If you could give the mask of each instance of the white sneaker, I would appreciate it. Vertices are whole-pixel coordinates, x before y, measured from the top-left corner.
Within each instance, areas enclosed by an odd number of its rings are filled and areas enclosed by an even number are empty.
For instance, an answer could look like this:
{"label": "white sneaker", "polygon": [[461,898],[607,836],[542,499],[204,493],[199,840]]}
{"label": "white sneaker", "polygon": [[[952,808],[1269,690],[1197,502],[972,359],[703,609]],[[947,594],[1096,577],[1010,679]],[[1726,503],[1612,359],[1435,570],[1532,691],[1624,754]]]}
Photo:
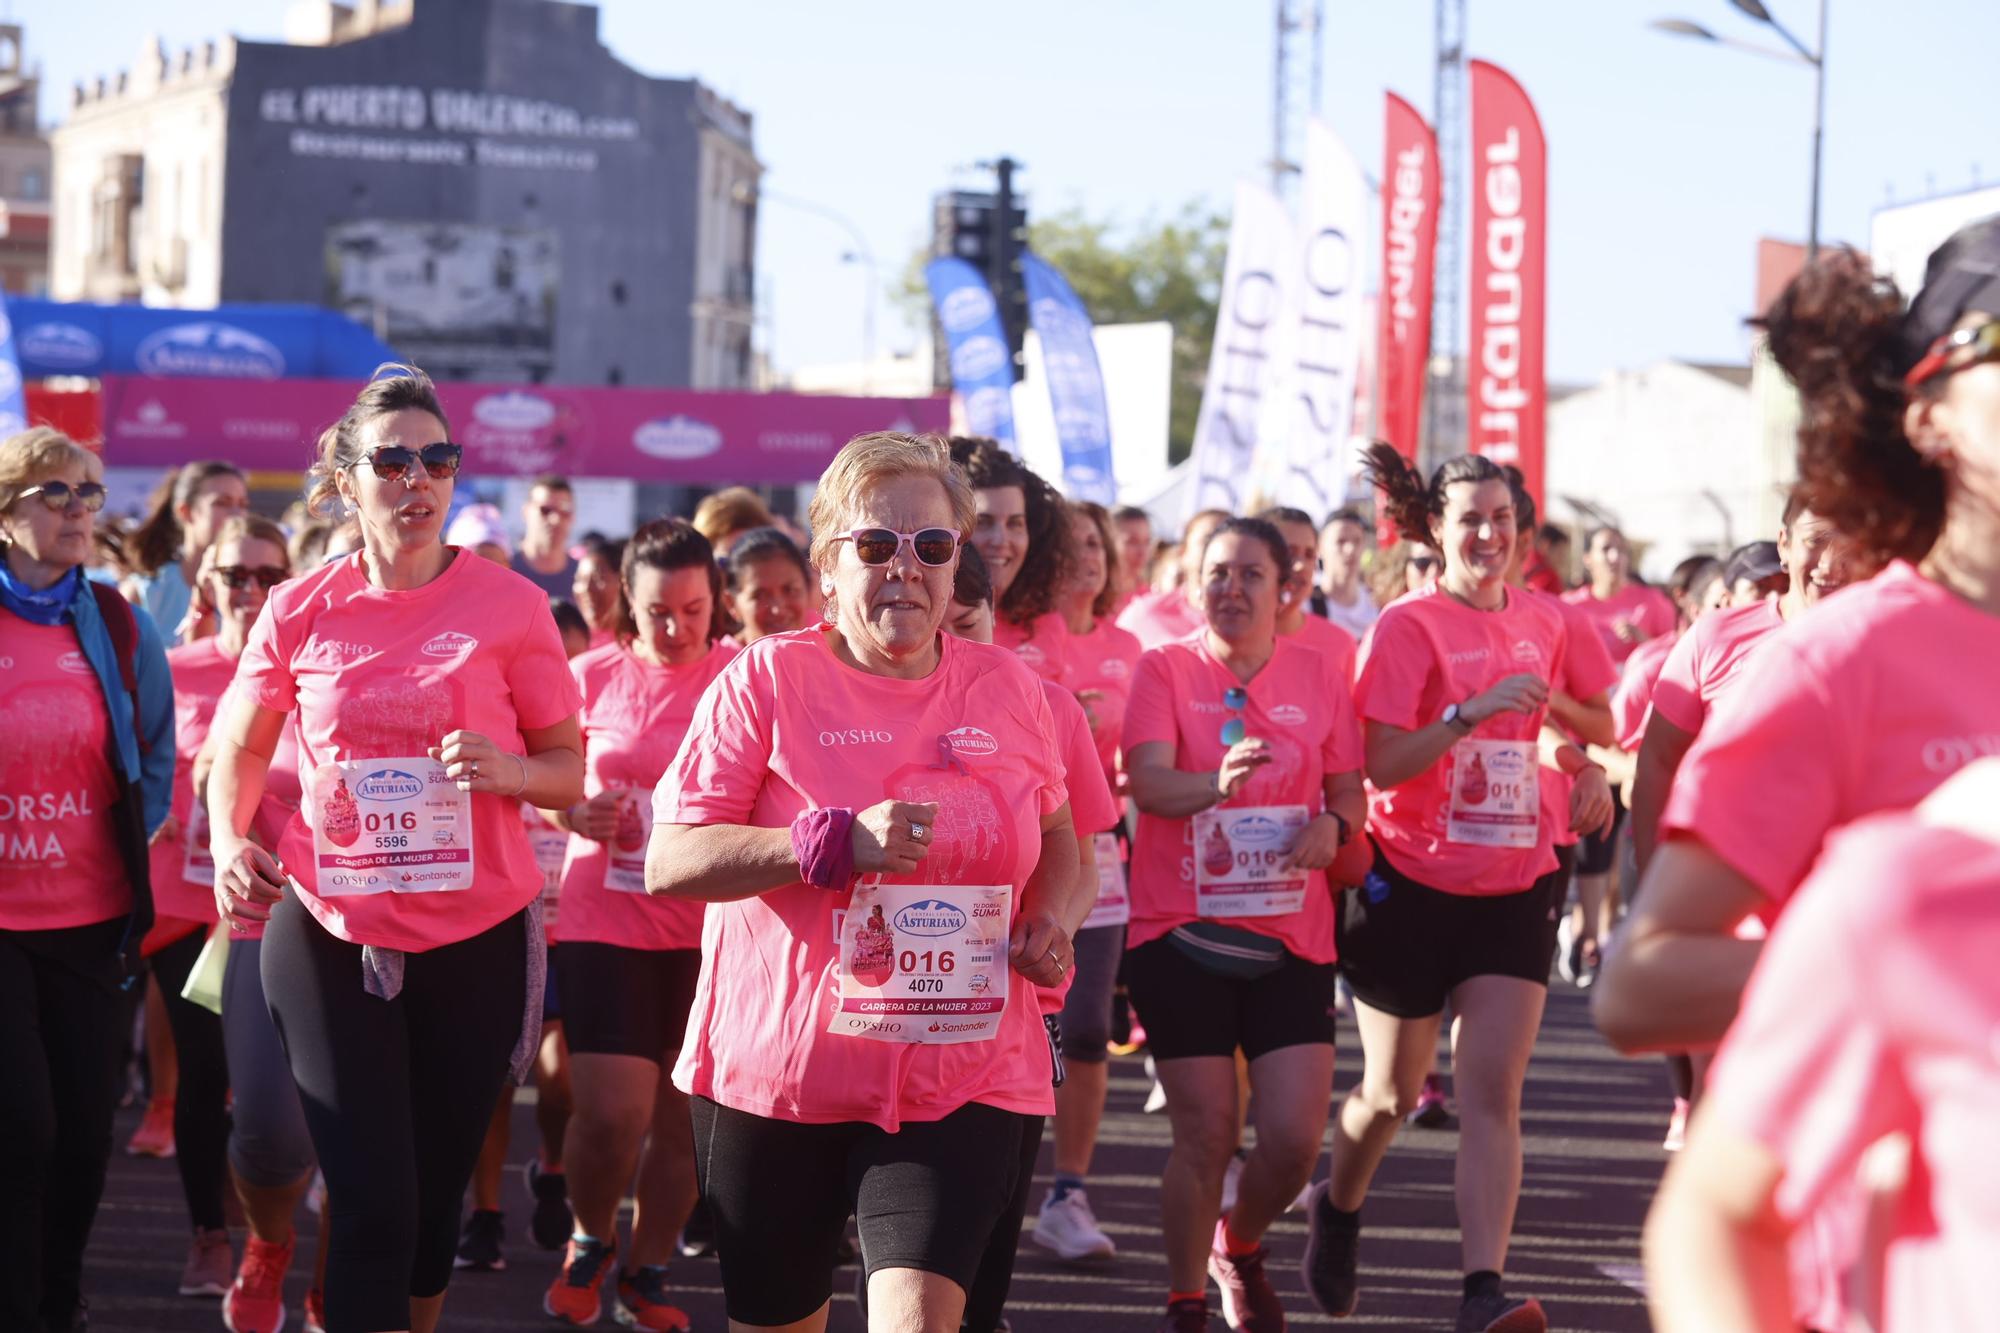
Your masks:
{"label": "white sneaker", "polygon": [[1155,1114],[1166,1110],[1167,1098],[1163,1084],[1158,1080],[1156,1064],[1150,1055],[1145,1058],[1145,1070],[1147,1075],[1153,1082],[1147,1098],[1142,1108],[1143,1112],[1149,1114]]}
{"label": "white sneaker", "polygon": [[1574,919],[1566,910],[1559,923],[1556,939],[1556,964],[1559,974],[1564,981],[1573,984],[1577,981],[1580,948],[1576,945]]}
{"label": "white sneaker", "polygon": [[1240,1149],[1232,1154],[1226,1165],[1220,1200],[1220,1214],[1225,1217],[1232,1211],[1236,1201],[1241,1177],[1245,1167],[1245,1157]]}
{"label": "white sneaker", "polygon": [[1116,1255],[1116,1244],[1099,1228],[1083,1189],[1074,1189],[1059,1200],[1050,1195],[1046,1197],[1031,1235],[1034,1242],[1064,1260],[1107,1259]]}

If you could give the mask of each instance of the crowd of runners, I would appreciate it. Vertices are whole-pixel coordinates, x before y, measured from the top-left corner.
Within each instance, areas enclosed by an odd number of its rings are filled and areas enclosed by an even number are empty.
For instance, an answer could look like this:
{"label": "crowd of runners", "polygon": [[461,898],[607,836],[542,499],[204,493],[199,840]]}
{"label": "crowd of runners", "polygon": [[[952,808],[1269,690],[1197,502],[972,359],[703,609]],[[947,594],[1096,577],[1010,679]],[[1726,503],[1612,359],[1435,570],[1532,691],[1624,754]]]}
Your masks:
{"label": "crowd of runners", "polygon": [[[99,457],[47,427],[0,441],[0,1121],[16,1151],[0,1182],[0,1330],[83,1329],[87,1247],[122,1098],[146,1103],[126,1152],[174,1160],[192,1237],[178,1286],[236,1332],[434,1330],[453,1273],[524,1261],[509,1201],[549,1278],[537,1320],[685,1331],[672,1265],[713,1252],[732,1330],[822,1330],[840,1264],[859,1257],[857,1298],[877,1330],[1001,1330],[1020,1243],[1082,1266],[1120,1263],[1088,1195],[1110,1057],[1144,1052],[1172,1138],[1159,1167],[1163,1333],[1283,1329],[1287,1312],[1366,1313],[1361,1267],[1393,1268],[1396,1241],[1363,1225],[1371,1179],[1405,1124],[1458,1123],[1452,1223],[1462,1240],[1461,1333],[1545,1329],[1541,1304],[1503,1279],[1522,1177],[1521,1094],[1551,979],[1591,989],[1599,1028],[1621,1050],[1663,1056],[1658,1124],[1673,1160],[1645,1235],[1649,1301],[1661,1330],[1996,1328],[1985,1263],[2000,1244],[2000,988],[2000,708],[1979,682],[2000,652],[2000,219],[1954,235],[1909,303],[1845,251],[1809,266],[1761,321],[1801,397],[1796,483],[1768,540],[1671,564],[1608,525],[1571,534],[1545,521],[1517,471],[1470,455],[1423,473],[1383,444],[1365,455],[1373,512],[1202,511],[1168,534],[1143,511],[1072,502],[993,441],[880,433],[851,440],[820,479],[801,527],[740,488],[620,537],[578,533],[570,484],[536,481],[517,546],[492,506],[453,506],[462,453],[423,373],[387,366],[318,441],[304,501],[282,524],[252,512],[246,475],[224,460],[176,469],[142,523],[111,531]],[[1272,1273],[1264,1235],[1288,1211],[1310,1228],[1301,1273]],[[1358,1026],[1360,1078],[1335,1092],[1336,1014]],[[513,1088],[535,1087],[537,1142],[508,1144]],[[319,1212],[317,1254],[294,1255],[299,1211]],[[282,1300],[294,1263],[314,1273],[302,1312]]]}

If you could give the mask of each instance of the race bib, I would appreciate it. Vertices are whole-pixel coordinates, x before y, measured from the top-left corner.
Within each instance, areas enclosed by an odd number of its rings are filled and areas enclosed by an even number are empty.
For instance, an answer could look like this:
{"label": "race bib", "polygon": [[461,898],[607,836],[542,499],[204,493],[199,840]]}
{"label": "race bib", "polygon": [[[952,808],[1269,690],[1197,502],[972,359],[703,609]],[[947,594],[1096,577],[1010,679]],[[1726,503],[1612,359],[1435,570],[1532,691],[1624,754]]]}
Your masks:
{"label": "race bib", "polygon": [[1534,740],[1490,740],[1468,739],[1455,743],[1446,837],[1453,843],[1510,848],[1531,848],[1537,845],[1539,829],[1538,757]]}
{"label": "race bib", "polygon": [[473,886],[471,794],[456,787],[439,762],[420,756],[324,763],[312,776],[309,792],[319,895],[326,897],[379,893],[461,891]]}
{"label": "race bib", "polygon": [[1312,817],[1305,805],[1221,808],[1201,812],[1194,817],[1196,900],[1197,915],[1206,918],[1281,916],[1302,910],[1309,877],[1305,871],[1282,871],[1297,836]]}
{"label": "race bib", "polygon": [[209,817],[204,803],[197,800],[191,804],[184,835],[184,857],[182,873],[185,882],[212,886],[215,882],[215,864],[210,846],[211,830]]}
{"label": "race bib", "polygon": [[1011,918],[1010,886],[887,885],[869,881],[856,889],[838,927],[837,999],[828,1032],[883,1041],[925,1044],[953,1044],[990,1040],[997,1035],[1009,999],[1008,940]]}
{"label": "race bib", "polygon": [[542,906],[545,931],[553,927],[557,919],[558,903],[569,838],[567,833],[550,825],[533,807],[523,804],[521,809],[533,856],[543,879]]}
{"label": "race bib", "polygon": [[1090,913],[1083,924],[1084,929],[1127,924],[1131,918],[1125,867],[1121,864],[1119,843],[1114,833],[1105,832],[1094,836],[1097,878],[1097,897]]}
{"label": "race bib", "polygon": [[641,794],[627,790],[621,793],[617,826],[613,841],[607,846],[608,860],[605,880],[607,888],[622,892],[646,894],[645,867],[648,830],[641,814]]}

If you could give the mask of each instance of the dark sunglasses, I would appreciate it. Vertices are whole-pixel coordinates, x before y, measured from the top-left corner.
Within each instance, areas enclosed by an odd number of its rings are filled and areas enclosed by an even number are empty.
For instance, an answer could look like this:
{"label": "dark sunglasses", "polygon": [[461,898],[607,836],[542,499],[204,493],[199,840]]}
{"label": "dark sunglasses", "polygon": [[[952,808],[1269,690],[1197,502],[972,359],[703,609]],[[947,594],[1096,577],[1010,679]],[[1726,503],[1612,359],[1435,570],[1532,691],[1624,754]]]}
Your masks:
{"label": "dark sunglasses", "polygon": [[959,534],[949,529],[927,528],[910,534],[881,527],[859,528],[832,540],[851,541],[861,562],[870,566],[883,566],[893,560],[905,543],[910,546],[919,562],[926,566],[937,567],[949,564],[960,544]]}
{"label": "dark sunglasses", "polygon": [[1420,573],[1427,572],[1440,566],[1441,562],[1439,557],[1428,555],[1412,557],[1408,565]]}
{"label": "dark sunglasses", "polygon": [[[1247,735],[1247,726],[1244,718],[1239,715],[1226,720],[1220,731],[1220,739],[1226,746],[1233,746],[1243,741]],[[1224,707],[1240,715],[1247,706],[1247,690],[1239,685],[1227,689],[1223,696]]]}
{"label": "dark sunglasses", "polygon": [[[1926,354],[1904,377],[1905,388],[1914,388],[1939,374],[1955,372],[1980,362],[2000,358],[2000,320],[1990,320],[1979,325],[1957,331],[1935,340]],[[1972,355],[1960,357],[1968,348]]]}
{"label": "dark sunglasses", "polygon": [[420,460],[430,478],[442,480],[454,477],[459,469],[462,458],[462,446],[449,442],[435,442],[414,450],[405,446],[384,446],[362,457],[358,462],[367,462],[378,478],[385,481],[405,480]]}
{"label": "dark sunglasses", "polygon": [[537,507],[539,515],[545,519],[551,519],[561,517],[573,517],[574,510],[557,506],[542,505]]}
{"label": "dark sunglasses", "polygon": [[267,591],[290,578],[289,571],[281,567],[271,566],[247,567],[243,566],[218,567],[214,572],[233,590],[240,591],[247,589],[253,581]]}
{"label": "dark sunglasses", "polygon": [[60,481],[52,481],[27,488],[19,493],[18,500],[38,495],[50,510],[63,511],[73,502],[80,503],[85,510],[95,512],[102,509],[107,499],[107,488],[101,483],[89,482],[73,485]]}

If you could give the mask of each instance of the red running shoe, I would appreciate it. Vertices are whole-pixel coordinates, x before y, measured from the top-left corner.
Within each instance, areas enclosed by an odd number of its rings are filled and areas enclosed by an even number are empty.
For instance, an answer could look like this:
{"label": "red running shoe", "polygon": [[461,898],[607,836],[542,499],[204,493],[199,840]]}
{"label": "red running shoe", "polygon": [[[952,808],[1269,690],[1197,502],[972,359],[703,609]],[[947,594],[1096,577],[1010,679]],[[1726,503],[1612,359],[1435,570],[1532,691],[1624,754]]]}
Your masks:
{"label": "red running shoe", "polygon": [[304,1304],[304,1314],[303,1333],[327,1333],[325,1325],[325,1305],[323,1291],[316,1287],[308,1291]]}
{"label": "red running shoe", "polygon": [[597,1323],[602,1311],[601,1289],[616,1252],[615,1244],[594,1240],[583,1241],[573,1237],[567,1243],[563,1268],[544,1296],[544,1311],[575,1326],[584,1327]]}
{"label": "red running shoe", "polygon": [[127,1155],[173,1158],[176,1152],[173,1124],[174,1110],[172,1099],[163,1101],[156,1099],[150,1102],[140,1124],[126,1146]]}
{"label": "red running shoe", "polygon": [[222,1314],[224,1325],[232,1333],[278,1333],[284,1327],[286,1315],[283,1298],[283,1283],[293,1255],[293,1244],[289,1240],[282,1245],[264,1242],[251,1235],[247,1241],[234,1281],[223,1299]]}
{"label": "red running shoe", "polygon": [[626,1327],[663,1333],[687,1333],[691,1326],[689,1315],[670,1303],[666,1265],[648,1265],[632,1271],[620,1271],[612,1314],[619,1324]]}
{"label": "red running shoe", "polygon": [[1223,1316],[1229,1327],[1242,1333],[1283,1333],[1286,1323],[1283,1307],[1264,1269],[1268,1251],[1261,1245],[1249,1254],[1231,1256],[1226,1252],[1224,1222],[1218,1220],[1208,1264],[1208,1273],[1220,1287]]}

